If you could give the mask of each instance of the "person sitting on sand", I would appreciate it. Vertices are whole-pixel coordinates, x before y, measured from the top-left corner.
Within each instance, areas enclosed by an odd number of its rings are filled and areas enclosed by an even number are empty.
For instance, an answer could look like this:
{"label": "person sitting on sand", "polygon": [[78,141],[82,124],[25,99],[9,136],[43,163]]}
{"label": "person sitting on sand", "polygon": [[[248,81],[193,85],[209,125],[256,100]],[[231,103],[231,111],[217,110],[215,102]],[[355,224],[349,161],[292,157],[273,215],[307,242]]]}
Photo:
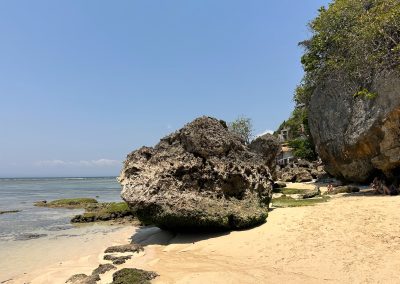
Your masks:
{"label": "person sitting on sand", "polygon": [[383,191],[380,180],[376,177],[375,177],[371,184],[371,186],[374,190],[374,193],[377,194],[383,194]]}
{"label": "person sitting on sand", "polygon": [[[380,180],[379,180],[376,176],[371,184],[371,186],[374,190],[374,193],[377,194],[393,195],[391,194],[391,190]],[[395,187],[395,189],[397,193],[397,189]]]}
{"label": "person sitting on sand", "polygon": [[327,187],[327,192],[330,193],[334,190],[332,183],[331,185],[330,183]]}
{"label": "person sitting on sand", "polygon": [[395,195],[399,195],[399,189],[397,188],[392,184],[389,189],[390,195],[394,196]]}

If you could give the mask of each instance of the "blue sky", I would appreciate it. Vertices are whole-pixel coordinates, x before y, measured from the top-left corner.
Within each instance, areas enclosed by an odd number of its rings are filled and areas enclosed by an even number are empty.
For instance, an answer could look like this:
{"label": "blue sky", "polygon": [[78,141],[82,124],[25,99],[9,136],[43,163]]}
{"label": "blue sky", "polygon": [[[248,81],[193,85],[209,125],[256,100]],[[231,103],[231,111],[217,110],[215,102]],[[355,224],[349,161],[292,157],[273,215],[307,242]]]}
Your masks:
{"label": "blue sky", "polygon": [[199,116],[208,115],[231,121],[240,115],[251,117],[256,133],[276,129],[281,122],[288,117],[293,107],[292,94],[303,73],[300,63],[302,50],[296,44],[310,36],[306,25],[317,13],[318,8],[329,3],[323,0],[301,1],[285,0],[275,1],[213,0],[191,1],[182,0],[136,1],[71,0],[67,1],[41,0],[10,0],[0,2],[0,132],[0,177],[20,176],[84,176],[117,175],[127,153],[143,145],[153,145],[163,136]]}

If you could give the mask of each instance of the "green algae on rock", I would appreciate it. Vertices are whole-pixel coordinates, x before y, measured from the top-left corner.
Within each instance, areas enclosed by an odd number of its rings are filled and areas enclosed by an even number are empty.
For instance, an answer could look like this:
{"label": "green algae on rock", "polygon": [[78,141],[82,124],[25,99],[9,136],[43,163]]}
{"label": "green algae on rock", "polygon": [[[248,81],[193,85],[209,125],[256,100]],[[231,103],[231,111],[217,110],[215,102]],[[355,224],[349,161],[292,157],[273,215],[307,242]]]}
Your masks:
{"label": "green algae on rock", "polygon": [[39,201],[34,203],[35,206],[43,207],[56,208],[65,208],[76,209],[85,208],[90,204],[96,204],[99,202],[95,199],[91,198],[71,198],[69,199],[61,199],[48,202],[46,201]]}
{"label": "green algae on rock", "polygon": [[280,208],[289,207],[293,207],[310,206],[328,201],[330,197],[326,196],[321,197],[317,198],[307,199],[297,199],[284,195],[281,196],[277,198],[272,198],[272,205],[275,207],[282,207]]}
{"label": "green algae on rock", "polygon": [[132,268],[125,268],[118,271],[113,274],[113,282],[110,284],[148,284],[152,280],[158,276],[158,274],[154,272],[150,272],[138,269]]}
{"label": "green algae on rock", "polygon": [[74,216],[71,221],[73,223],[84,223],[100,221],[107,221],[119,219],[133,219],[134,217],[131,210],[125,202],[120,202],[118,203],[113,202],[109,203],[100,203],[92,205],[86,207],[86,212],[82,214]]}
{"label": "green algae on rock", "polygon": [[101,221],[119,220],[134,221],[134,217],[128,205],[124,202],[109,202],[99,203],[96,199],[90,198],[74,198],[70,199],[62,199],[46,202],[48,201],[41,201],[34,203],[35,206],[53,208],[81,209],[85,209],[85,213],[78,215],[74,216],[71,220],[72,223],[87,223]]}

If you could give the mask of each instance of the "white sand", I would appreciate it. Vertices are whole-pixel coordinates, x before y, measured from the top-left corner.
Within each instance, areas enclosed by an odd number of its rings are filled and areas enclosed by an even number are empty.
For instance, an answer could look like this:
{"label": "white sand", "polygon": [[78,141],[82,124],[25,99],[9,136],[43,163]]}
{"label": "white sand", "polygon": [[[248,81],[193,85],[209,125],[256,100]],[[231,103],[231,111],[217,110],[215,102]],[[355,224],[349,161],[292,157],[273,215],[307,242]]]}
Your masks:
{"label": "white sand", "polygon": [[[134,267],[157,272],[160,276],[153,283],[325,283],[400,283],[400,197],[378,196],[366,196],[348,197],[338,196],[325,203],[310,207],[288,208],[276,209],[270,212],[267,223],[251,230],[221,234],[174,235],[155,228],[142,229],[135,236],[136,241],[148,245],[142,255],[136,256],[120,267]],[[90,240],[82,246],[72,239],[70,245],[65,243],[63,250],[75,250],[76,255],[67,257],[59,265],[58,261],[8,283],[62,283],[71,275],[77,273],[90,273],[102,260],[102,251],[108,246],[120,243],[127,243],[127,239],[132,232],[132,228],[127,228],[101,237],[98,241]],[[113,271],[103,275],[100,283],[110,283]],[[48,244],[40,248],[42,253],[48,252]],[[30,255],[40,253],[36,250],[29,250]],[[18,266],[27,264],[22,259]],[[56,257],[56,253],[49,261]]]}

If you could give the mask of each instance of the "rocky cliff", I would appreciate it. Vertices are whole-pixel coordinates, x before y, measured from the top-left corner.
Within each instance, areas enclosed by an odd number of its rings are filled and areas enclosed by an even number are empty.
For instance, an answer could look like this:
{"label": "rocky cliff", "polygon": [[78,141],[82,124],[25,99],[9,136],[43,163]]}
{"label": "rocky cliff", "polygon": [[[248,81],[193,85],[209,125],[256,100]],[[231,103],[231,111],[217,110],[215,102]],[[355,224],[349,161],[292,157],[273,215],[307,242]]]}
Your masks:
{"label": "rocky cliff", "polygon": [[374,176],[383,174],[390,179],[396,177],[400,172],[400,75],[393,71],[375,76],[370,89],[371,93],[377,94],[375,98],[368,98],[364,96],[353,96],[360,89],[349,81],[345,83],[342,75],[339,80],[332,76],[316,88],[310,102],[309,111],[309,126],[318,152],[325,165],[325,171],[337,177],[352,181],[365,182]]}
{"label": "rocky cliff", "polygon": [[258,140],[257,144],[253,144],[254,151],[247,147],[240,138],[228,131],[226,123],[210,117],[201,117],[188,124],[178,131],[164,138],[154,147],[144,147],[129,154],[124,164],[119,180],[123,187],[122,197],[142,222],[149,224],[154,224],[160,227],[175,230],[220,229],[224,230],[245,228],[265,222],[272,193],[272,184],[270,171],[268,165],[268,141]]}

